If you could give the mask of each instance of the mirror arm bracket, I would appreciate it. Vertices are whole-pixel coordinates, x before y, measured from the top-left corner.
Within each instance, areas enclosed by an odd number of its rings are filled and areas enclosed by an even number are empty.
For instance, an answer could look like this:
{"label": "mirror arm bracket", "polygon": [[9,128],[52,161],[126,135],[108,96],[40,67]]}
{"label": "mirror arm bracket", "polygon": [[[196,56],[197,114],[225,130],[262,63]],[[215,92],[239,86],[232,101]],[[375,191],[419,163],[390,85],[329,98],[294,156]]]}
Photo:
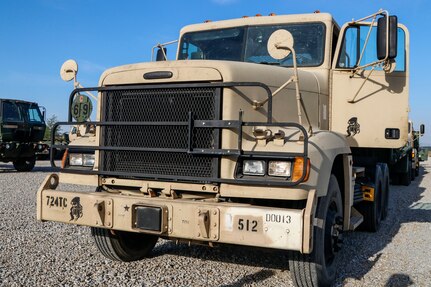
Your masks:
{"label": "mirror arm bracket", "polygon": [[[358,95],[367,81],[369,80],[369,78],[374,71],[377,65],[377,64],[373,66],[373,67],[370,71],[366,78],[365,78],[363,82],[359,88],[355,95],[352,99],[348,100],[348,103],[353,103],[351,104],[355,103],[355,100]],[[353,70],[352,73],[353,73],[357,70]],[[353,76],[354,75],[350,76],[353,77]]]}

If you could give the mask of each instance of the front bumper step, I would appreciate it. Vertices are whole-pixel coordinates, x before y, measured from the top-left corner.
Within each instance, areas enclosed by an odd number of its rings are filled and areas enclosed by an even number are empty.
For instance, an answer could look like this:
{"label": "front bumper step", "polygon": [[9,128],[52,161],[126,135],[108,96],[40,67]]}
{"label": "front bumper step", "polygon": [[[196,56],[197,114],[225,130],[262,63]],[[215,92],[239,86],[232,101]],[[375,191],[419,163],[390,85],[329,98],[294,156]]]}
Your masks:
{"label": "front bumper step", "polygon": [[134,232],[149,233],[172,239],[183,239],[193,241],[203,241],[302,251],[303,243],[304,209],[286,209],[267,207],[258,207],[247,204],[220,202],[196,201],[181,199],[153,198],[104,192],[74,192],[57,190],[58,180],[58,175],[52,174],[47,177],[37,193],[37,219],[43,221],[54,221],[66,223]]}

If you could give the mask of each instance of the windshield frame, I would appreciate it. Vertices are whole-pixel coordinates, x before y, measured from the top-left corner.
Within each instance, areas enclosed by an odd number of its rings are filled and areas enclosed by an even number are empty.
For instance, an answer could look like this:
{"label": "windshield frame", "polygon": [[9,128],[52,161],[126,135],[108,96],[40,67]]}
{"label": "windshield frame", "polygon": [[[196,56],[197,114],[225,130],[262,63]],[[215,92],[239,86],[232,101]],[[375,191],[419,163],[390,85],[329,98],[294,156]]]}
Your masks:
{"label": "windshield frame", "polygon": [[[318,24],[322,29],[320,53],[321,57],[320,61],[309,65],[303,65],[298,62],[298,67],[302,68],[306,68],[319,67],[323,65],[327,56],[326,47],[327,43],[327,33],[328,29],[326,23],[322,21],[311,21],[309,22],[291,22],[273,23],[261,25],[245,25],[239,26],[225,27],[218,29],[199,30],[186,32],[187,33],[182,34],[179,43],[177,56],[177,60],[218,60],[216,59],[192,59],[188,57],[186,59],[183,55],[185,55],[183,46],[185,45],[184,39],[185,37],[195,33],[202,33],[216,31],[220,31],[238,28],[244,30],[241,49],[241,55],[240,59],[236,60],[230,60],[226,59],[225,61],[231,61],[247,63],[264,64],[272,64],[262,62],[246,61],[245,57],[246,55],[246,50],[249,44],[249,34],[251,28],[266,27],[279,27],[279,29],[283,29],[283,26],[312,25]],[[276,66],[288,68],[293,68],[293,63],[289,65],[279,65],[278,63],[274,65]],[[290,55],[282,60],[286,61],[292,56]]]}

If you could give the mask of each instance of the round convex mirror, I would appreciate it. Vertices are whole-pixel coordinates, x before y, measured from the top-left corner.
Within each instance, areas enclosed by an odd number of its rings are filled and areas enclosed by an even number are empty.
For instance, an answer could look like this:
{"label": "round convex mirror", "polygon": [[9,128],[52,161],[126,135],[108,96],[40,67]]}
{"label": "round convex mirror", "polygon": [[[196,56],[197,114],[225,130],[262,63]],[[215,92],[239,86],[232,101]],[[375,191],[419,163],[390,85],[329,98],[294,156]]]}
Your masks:
{"label": "round convex mirror", "polygon": [[63,64],[60,69],[60,75],[62,79],[63,80],[67,82],[70,81],[75,78],[76,75],[78,71],[78,66],[75,60],[70,59],[63,63]]}
{"label": "round convex mirror", "polygon": [[294,42],[294,40],[292,34],[288,31],[283,29],[279,29],[279,30],[274,31],[269,38],[267,45],[268,52],[271,57],[275,59],[280,60],[286,58],[291,53],[290,48],[293,48]]}

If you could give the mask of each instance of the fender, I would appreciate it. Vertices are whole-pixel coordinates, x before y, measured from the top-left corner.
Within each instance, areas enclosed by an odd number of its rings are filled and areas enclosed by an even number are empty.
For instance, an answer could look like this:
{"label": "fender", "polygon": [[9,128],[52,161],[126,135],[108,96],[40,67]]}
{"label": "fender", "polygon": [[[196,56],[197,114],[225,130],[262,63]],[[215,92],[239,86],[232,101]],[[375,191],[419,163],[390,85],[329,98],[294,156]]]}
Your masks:
{"label": "fender", "polygon": [[344,135],[329,131],[317,131],[313,136],[309,138],[309,156],[311,164],[309,180],[303,186],[308,188],[317,190],[317,197],[325,196],[327,191],[332,168],[335,159],[338,155],[345,154],[350,154],[351,152],[349,145]]}

